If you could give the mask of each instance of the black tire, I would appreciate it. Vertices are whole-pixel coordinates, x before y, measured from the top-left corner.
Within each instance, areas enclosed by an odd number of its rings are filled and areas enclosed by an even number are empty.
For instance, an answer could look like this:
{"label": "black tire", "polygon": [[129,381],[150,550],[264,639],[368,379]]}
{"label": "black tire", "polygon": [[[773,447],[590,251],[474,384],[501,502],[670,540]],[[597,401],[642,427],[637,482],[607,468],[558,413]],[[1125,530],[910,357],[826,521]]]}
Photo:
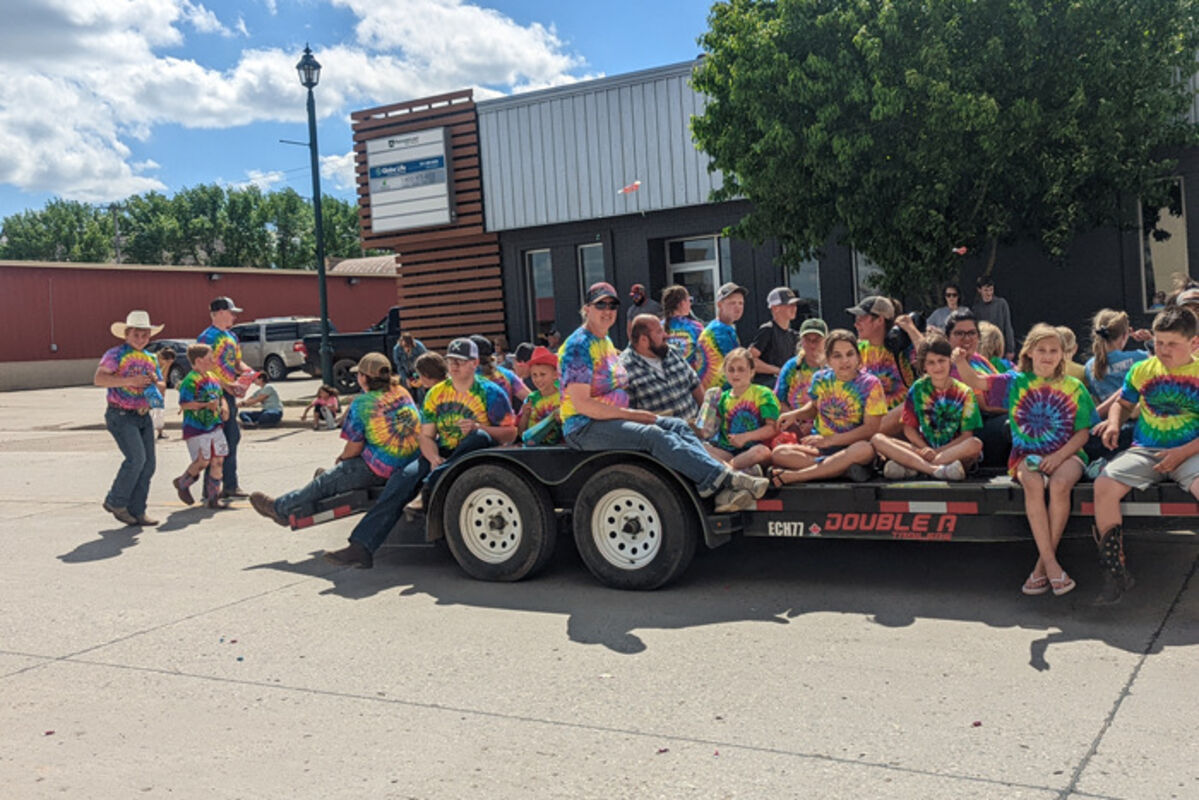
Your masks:
{"label": "black tire", "polygon": [[358,392],[359,388],[355,373],[349,371],[356,366],[356,362],[350,359],[342,359],[335,362],[332,367],[332,384],[340,394],[352,394]]}
{"label": "black tire", "polygon": [[263,370],[271,382],[281,381],[286,379],[288,375],[288,371],[286,365],[280,357],[273,355],[268,357],[265,361]]}
{"label": "black tire", "polygon": [[447,544],[454,558],[466,573],[475,579],[491,581],[517,581],[529,576],[545,565],[552,554],[556,536],[553,511],[548,493],[543,487],[531,483],[510,469],[494,464],[482,464],[467,469],[454,478],[446,494],[443,509],[443,527]]}
{"label": "black tire", "polygon": [[168,388],[176,388],[186,376],[187,372],[180,366],[176,365],[171,367],[167,376],[167,384]]}
{"label": "black tire", "polygon": [[574,538],[581,558],[595,577],[610,587],[631,590],[650,590],[658,588],[682,574],[694,556],[699,535],[697,522],[692,511],[685,506],[677,490],[658,475],[644,468],[630,465],[616,465],[601,470],[589,479],[577,497],[573,515]]}

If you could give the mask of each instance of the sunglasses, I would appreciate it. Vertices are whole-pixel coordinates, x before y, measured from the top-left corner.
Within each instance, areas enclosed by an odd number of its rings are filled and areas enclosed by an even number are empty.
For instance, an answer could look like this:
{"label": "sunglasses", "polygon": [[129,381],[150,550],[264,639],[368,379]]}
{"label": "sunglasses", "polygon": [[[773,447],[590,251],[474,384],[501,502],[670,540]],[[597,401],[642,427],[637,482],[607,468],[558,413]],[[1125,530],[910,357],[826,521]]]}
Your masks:
{"label": "sunglasses", "polygon": [[958,293],[954,292],[946,292],[945,295],[946,298],[956,298],[959,296]]}
{"label": "sunglasses", "polygon": [[602,300],[592,303],[593,307],[602,310],[617,310],[621,307],[618,301],[609,301]]}

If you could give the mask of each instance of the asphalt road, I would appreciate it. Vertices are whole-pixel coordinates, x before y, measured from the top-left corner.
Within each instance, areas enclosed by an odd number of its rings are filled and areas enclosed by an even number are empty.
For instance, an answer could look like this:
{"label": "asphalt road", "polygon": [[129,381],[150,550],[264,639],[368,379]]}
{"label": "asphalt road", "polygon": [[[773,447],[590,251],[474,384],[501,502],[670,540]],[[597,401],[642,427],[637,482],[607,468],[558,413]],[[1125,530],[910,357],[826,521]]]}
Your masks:
{"label": "asphalt road", "polygon": [[[124,529],[99,507],[120,458],[100,422],[101,390],[81,388],[0,395],[0,538],[8,562],[0,577],[0,784],[3,797],[341,798],[583,797],[624,798],[1193,798],[1199,796],[1199,765],[1194,756],[1199,697],[1193,686],[1199,663],[1199,539],[1131,540],[1128,554],[1140,585],[1120,607],[1099,611],[1088,604],[1100,581],[1089,544],[1069,541],[1061,556],[1080,588],[1066,597],[1024,598],[1018,589],[1035,556],[1031,545],[745,540],[698,557],[681,583],[651,594],[622,593],[599,586],[583,568],[567,536],[542,577],[509,586],[466,579],[443,547],[386,547],[371,571],[334,569],[318,556],[345,541],[354,517],[293,534],[254,514],[245,503],[220,513],[182,507],[168,482],[187,462],[177,429],[161,446],[150,511],[165,521],[158,529]],[[277,493],[299,484],[340,450],[336,433],[288,428],[244,434],[241,470],[245,487]],[[285,399],[313,391],[314,381],[282,383]]]}

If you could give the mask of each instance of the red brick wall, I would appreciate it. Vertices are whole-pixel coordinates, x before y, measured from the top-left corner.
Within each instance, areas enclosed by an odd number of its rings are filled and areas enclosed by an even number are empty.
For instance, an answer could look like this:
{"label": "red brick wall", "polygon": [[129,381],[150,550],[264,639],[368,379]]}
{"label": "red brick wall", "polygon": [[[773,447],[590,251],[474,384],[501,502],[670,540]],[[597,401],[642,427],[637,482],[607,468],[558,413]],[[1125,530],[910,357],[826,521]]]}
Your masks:
{"label": "red brick wall", "polygon": [[[218,295],[229,295],[244,310],[239,322],[268,316],[317,315],[319,310],[317,275],[310,272],[162,267],[33,265],[27,262],[0,262],[0,362],[96,358],[116,342],[108,327],[134,309],[147,309],[154,324],[165,324],[161,338],[193,338],[209,324],[208,302]],[[396,277],[363,274],[353,286],[345,275],[327,277],[329,317],[340,331],[362,330],[378,321],[396,301]],[[220,279],[212,282],[209,275],[219,273]]]}

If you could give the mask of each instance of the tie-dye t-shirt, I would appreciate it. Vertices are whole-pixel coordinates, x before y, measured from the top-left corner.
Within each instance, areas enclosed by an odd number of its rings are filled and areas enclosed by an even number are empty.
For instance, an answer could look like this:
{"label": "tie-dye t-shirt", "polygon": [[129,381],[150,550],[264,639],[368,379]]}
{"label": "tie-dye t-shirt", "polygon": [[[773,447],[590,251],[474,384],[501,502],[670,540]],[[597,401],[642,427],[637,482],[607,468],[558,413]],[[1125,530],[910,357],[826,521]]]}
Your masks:
{"label": "tie-dye t-shirt", "polygon": [[457,423],[464,419],[472,419],[482,426],[515,426],[515,418],[506,392],[495,383],[476,376],[468,392],[459,392],[449,378],[430,388],[426,394],[421,411],[421,421],[426,424],[432,424],[436,427],[440,450],[454,450],[465,436]]}
{"label": "tie-dye t-shirt", "polygon": [[197,336],[197,343],[209,345],[212,349],[215,357],[215,365],[210,374],[224,386],[229,386],[235,383],[239,377],[238,366],[242,359],[242,354],[237,337],[230,331],[225,331],[211,325]]}
{"label": "tie-dye t-shirt", "polygon": [[365,443],[360,456],[374,474],[385,480],[419,453],[420,415],[410,394],[402,387],[397,385],[385,390],[366,392],[355,397],[347,412],[341,435],[347,441]]}
{"label": "tie-dye t-shirt", "polygon": [[792,409],[801,408],[808,400],[808,391],[812,378],[819,368],[810,366],[802,356],[796,356],[785,362],[780,371],[774,391],[778,399]]}
{"label": "tie-dye t-shirt", "polygon": [[497,364],[491,377],[485,376],[480,368],[478,374],[482,379],[491,381],[502,388],[508,396],[512,409],[517,409],[520,404],[516,394],[516,387],[523,382],[515,373],[505,367]]}
{"label": "tie-dye t-shirt", "polygon": [[898,359],[884,346],[874,345],[867,341],[860,339],[858,345],[862,369],[878,378],[882,385],[888,410],[903,404],[906,397],[908,388],[915,381],[915,371],[913,367],[912,349],[900,353]]}
{"label": "tie-dye t-shirt", "polygon": [[562,433],[561,422],[558,416],[561,404],[561,392],[555,381],[557,390],[544,397],[539,390],[535,390],[528,395],[525,402],[525,408],[529,411],[525,431],[534,429],[548,418],[553,418],[553,422],[548,423],[537,438],[536,443],[544,445],[560,444],[562,440]]}
{"label": "tie-dye t-shirt", "polygon": [[718,402],[717,408],[720,424],[718,431],[713,443],[720,448],[732,452],[736,452],[753,444],[738,448],[730,442],[729,437],[734,434],[751,432],[763,427],[769,421],[779,419],[780,411],[778,400],[773,391],[767,387],[756,384],[751,384],[739,397],[733,397],[731,389],[723,392]]}
{"label": "tie-dye t-shirt", "polygon": [[[192,369],[180,383],[178,388],[180,404],[196,402],[206,403],[222,397],[221,385],[209,374],[202,374]],[[183,412],[183,438],[188,439],[212,431],[222,424],[219,413],[207,408],[190,410],[186,408]]]}
{"label": "tie-dye t-shirt", "polygon": [[[983,399],[990,407],[1008,409],[1012,443],[1012,447],[1008,462],[1009,472],[1014,475],[1018,463],[1030,454],[1048,455],[1062,448],[1075,433],[1093,426],[1099,422],[1092,396],[1080,380],[1067,376],[1055,379],[1041,378],[1030,372],[1009,372],[982,378],[988,385]],[[1085,462],[1088,458],[1080,449],[1078,455]]]}
{"label": "tie-dye t-shirt", "polygon": [[667,319],[664,323],[664,329],[669,343],[673,344],[686,362],[696,371],[697,375],[702,374],[702,366],[704,362],[701,351],[698,346],[699,338],[704,329],[704,325],[692,317],[684,316],[677,316]]}
{"label": "tie-dye t-shirt", "polygon": [[1140,405],[1141,413],[1136,423],[1132,445],[1153,448],[1172,448],[1189,443],[1199,435],[1199,360],[1193,360],[1176,369],[1167,369],[1156,356],[1138,363],[1127,373],[1120,398],[1126,402]]}
{"label": "tie-dye t-shirt", "polygon": [[[999,372],[991,362],[985,357],[976,352],[970,354],[967,360],[974,371],[980,375],[993,375]],[[951,364],[950,376],[956,380],[960,380],[961,377],[956,364]]]}
{"label": "tie-dye t-shirt", "polygon": [[722,387],[725,382],[723,364],[725,356],[734,349],[740,346],[735,327],[722,322],[718,319],[713,319],[703,330],[699,337],[697,345],[700,355],[702,370],[696,370],[704,390],[714,387]]}
{"label": "tie-dye t-shirt", "polygon": [[815,401],[816,411],[814,426],[814,434],[825,436],[848,432],[862,425],[866,416],[884,416],[888,411],[881,383],[874,375],[862,370],[850,381],[839,380],[832,368],[826,367],[816,372],[812,379],[808,394],[809,399]]}
{"label": "tie-dye t-shirt", "polygon": [[621,408],[628,408],[627,374],[619,358],[620,353],[607,336],[600,338],[591,333],[585,326],[581,326],[568,337],[560,349],[559,364],[563,391],[560,411],[564,434],[569,434],[591,420],[576,409],[565,389],[572,384],[585,384],[590,386],[590,395],[593,399]]}
{"label": "tie-dye t-shirt", "polygon": [[903,424],[916,429],[932,449],[944,447],[963,433],[982,428],[982,420],[978,404],[968,385],[953,379],[945,389],[936,389],[931,378],[925,375],[913,384],[906,397],[901,416]]}
{"label": "tie-dye t-shirt", "polygon": [[[156,380],[162,379],[155,357],[145,351],[134,348],[126,342],[105,352],[99,363],[100,367],[118,376],[127,377],[138,375],[147,375]],[[106,396],[108,404],[127,410],[134,410],[151,406],[147,391],[152,387],[108,387]]]}

